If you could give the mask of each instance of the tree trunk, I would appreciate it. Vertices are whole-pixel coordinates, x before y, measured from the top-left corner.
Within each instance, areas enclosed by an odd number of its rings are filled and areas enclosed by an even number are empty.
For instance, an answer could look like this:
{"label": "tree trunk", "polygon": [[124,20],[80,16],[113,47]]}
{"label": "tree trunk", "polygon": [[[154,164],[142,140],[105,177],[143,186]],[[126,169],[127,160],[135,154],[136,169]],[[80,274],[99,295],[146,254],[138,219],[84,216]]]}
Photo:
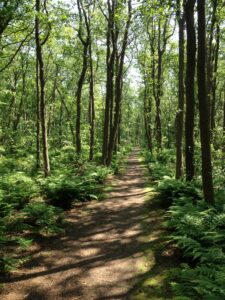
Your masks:
{"label": "tree trunk", "polygon": [[205,199],[209,204],[213,204],[214,202],[213,182],[212,177],[211,148],[210,147],[210,125],[209,104],[207,100],[206,75],[206,49],[205,26],[205,0],[198,0],[198,6],[197,4],[198,14],[198,98],[199,102],[200,122],[201,151],[202,157],[202,170],[203,190]]}
{"label": "tree trunk", "polygon": [[187,32],[187,58],[186,81],[186,108],[185,131],[185,139],[186,145],[185,143],[186,165],[186,180],[190,182],[193,178],[195,173],[194,160],[194,123],[195,101],[195,90],[194,86],[195,80],[196,56],[196,36],[194,22],[194,12],[195,0],[187,0],[185,6],[185,12]]}
{"label": "tree trunk", "polygon": [[[114,83],[113,85],[114,73],[115,52],[115,48],[114,46],[111,52],[112,34],[112,33],[114,29],[114,0],[111,7],[110,2],[109,0],[107,1],[109,14],[108,18],[107,39],[107,47],[106,64],[107,68],[106,73],[107,71],[106,80],[106,92],[105,105],[104,118],[103,139],[102,158],[102,162],[105,166],[107,163],[108,154],[109,146],[109,133],[111,128],[110,124],[112,124],[112,116],[114,92],[113,91]],[[111,114],[110,112],[111,109]]]}
{"label": "tree trunk", "polygon": [[224,89],[223,93],[224,91],[223,95],[224,93],[223,106],[223,142],[222,149],[224,153],[225,151],[225,83],[224,85]]}
{"label": "tree trunk", "polygon": [[72,143],[75,147],[76,143],[76,140],[74,127],[73,123],[74,124],[71,120],[71,112],[67,106],[64,98],[63,95],[59,89],[57,87],[57,91],[60,97],[62,106],[64,107],[66,112],[69,123],[69,126],[72,138]]}
{"label": "tree trunk", "polygon": [[162,83],[162,63],[163,55],[164,51],[162,51],[160,46],[161,44],[161,31],[160,26],[159,24],[159,28],[158,47],[158,66],[157,71],[158,69],[157,78],[156,97],[156,116],[155,120],[156,126],[156,138],[158,152],[162,147],[162,138],[161,111],[161,107]]}
{"label": "tree trunk", "polygon": [[25,95],[26,89],[26,72],[24,71],[22,75],[22,93],[20,101],[18,110],[15,117],[16,117],[14,121],[13,128],[13,130],[15,133],[18,129],[20,121],[22,114],[22,110],[24,102]]}
{"label": "tree trunk", "polygon": [[[90,41],[90,36],[89,25],[86,11],[83,5],[83,4],[82,0],[77,0],[78,9],[79,15],[79,25],[78,36],[83,46],[82,64],[82,68],[80,76],[78,81],[77,88],[76,96],[77,106],[76,127],[76,152],[78,156],[81,154],[81,132],[80,127],[81,129],[81,107],[82,91],[85,79],[87,69],[88,65],[88,52]],[[83,39],[82,27],[85,26],[86,31],[86,35]],[[83,18],[84,20],[84,25],[83,23]]]}
{"label": "tree trunk", "polygon": [[39,71],[40,93],[40,115],[41,119],[42,137],[43,152],[44,168],[44,173],[46,177],[50,175],[50,167],[48,149],[48,139],[47,134],[46,117],[45,96],[45,81],[44,68],[44,64],[42,52],[42,45],[40,39],[40,24],[39,20],[40,6],[40,0],[36,0],[36,7],[35,28],[35,33],[36,49],[36,53],[39,66]]}
{"label": "tree trunk", "polygon": [[213,77],[214,79],[213,70],[213,63],[214,59],[213,54],[213,41],[215,32],[214,32],[217,19],[216,13],[217,11],[218,4],[218,0],[214,0],[213,2],[212,0],[212,9],[210,26],[209,33],[208,48],[207,67],[207,94],[210,112],[211,126],[210,126],[212,131],[214,128],[214,121],[215,109],[215,105],[213,102],[212,95]]}
{"label": "tree trunk", "polygon": [[220,43],[220,28],[219,24],[217,24],[216,37],[216,42],[214,50],[214,58],[213,73],[211,87],[211,130],[214,130],[216,125],[215,123],[216,111],[216,98],[217,80],[217,75],[218,63],[218,59]]}
{"label": "tree trunk", "polygon": [[151,103],[150,99],[148,102],[148,97],[149,97],[148,93],[147,84],[145,81],[144,99],[144,117],[145,129],[145,133],[147,141],[147,143],[148,149],[151,153],[153,149],[152,143],[152,139],[151,124]]}
{"label": "tree trunk", "polygon": [[122,95],[123,81],[123,70],[125,54],[127,46],[128,40],[128,34],[130,26],[131,20],[131,13],[132,9],[131,0],[128,0],[128,18],[126,22],[126,27],[124,33],[122,45],[121,52],[119,55],[118,71],[117,72],[115,82],[115,104],[114,117],[112,129],[110,133],[108,152],[107,162],[107,166],[111,166],[112,157],[115,144],[118,133],[119,124],[120,120],[121,108]]}
{"label": "tree trunk", "polygon": [[80,155],[81,151],[81,133],[80,129],[81,125],[81,105],[82,91],[86,73],[87,69],[88,57],[88,43],[84,43],[86,44],[83,47],[83,56],[82,69],[78,83],[76,95],[77,105],[76,127],[76,149],[77,155]]}
{"label": "tree trunk", "polygon": [[178,107],[178,109],[176,117],[176,179],[182,178],[181,177],[183,173],[182,145],[183,133],[184,111],[184,17],[181,11],[181,1],[177,0],[177,15],[179,27],[179,72],[178,76],[179,86]]}
{"label": "tree trunk", "polygon": [[48,136],[50,135],[51,131],[52,124],[54,129],[54,124],[55,120],[54,116],[55,106],[56,94],[57,84],[59,69],[59,65],[56,65],[55,73],[54,77],[54,81],[50,98],[49,99],[49,106],[50,106],[48,114],[48,124],[47,128]]}
{"label": "tree trunk", "polygon": [[40,152],[41,154],[40,145],[40,102],[39,85],[39,66],[38,59],[36,59],[36,168],[39,169],[40,167]]}
{"label": "tree trunk", "polygon": [[95,107],[94,88],[94,74],[93,70],[92,51],[92,44],[90,40],[89,51],[90,77],[89,95],[90,99],[89,108],[90,129],[90,146],[89,159],[92,160],[93,160],[94,152],[94,144],[95,126]]}

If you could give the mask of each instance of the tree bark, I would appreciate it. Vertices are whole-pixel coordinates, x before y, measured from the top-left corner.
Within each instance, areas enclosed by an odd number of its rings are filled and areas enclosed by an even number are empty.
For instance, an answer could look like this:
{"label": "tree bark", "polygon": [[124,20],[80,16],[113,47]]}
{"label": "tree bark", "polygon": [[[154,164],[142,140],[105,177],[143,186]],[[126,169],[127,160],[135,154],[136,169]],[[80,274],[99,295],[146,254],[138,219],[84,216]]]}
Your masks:
{"label": "tree bark", "polygon": [[46,177],[50,175],[50,166],[48,150],[48,140],[47,133],[46,118],[46,114],[45,93],[45,83],[44,64],[42,50],[42,44],[40,40],[40,22],[38,14],[40,13],[40,0],[36,0],[36,7],[35,28],[35,33],[36,49],[36,53],[39,66],[39,71],[40,93],[40,115],[41,119],[42,137],[43,154],[44,168],[44,173]]}
{"label": "tree bark", "polygon": [[185,131],[185,143],[186,165],[186,180],[190,182],[193,178],[195,173],[194,158],[194,124],[195,102],[195,90],[194,86],[195,80],[196,56],[196,37],[194,21],[194,12],[195,0],[186,0],[185,7],[185,11],[187,34],[187,56],[186,79],[186,108]]}
{"label": "tree bark", "polygon": [[40,146],[40,102],[39,85],[39,65],[37,57],[36,60],[36,168],[39,169],[40,167],[40,155],[41,151]]}
{"label": "tree bark", "polygon": [[214,128],[215,103],[213,101],[212,97],[213,81],[214,77],[213,72],[214,67],[213,66],[214,62],[213,47],[213,40],[215,32],[215,28],[217,20],[217,16],[216,15],[218,4],[218,0],[214,0],[213,2],[212,0],[212,13],[209,32],[208,47],[207,66],[207,94],[209,105],[210,112],[211,126],[210,126],[212,131]]}
{"label": "tree bark", "polygon": [[131,20],[131,15],[132,9],[131,0],[128,0],[128,15],[125,29],[123,39],[121,52],[119,56],[118,73],[117,71],[115,82],[115,104],[114,117],[112,130],[110,134],[108,153],[107,162],[107,166],[110,166],[112,161],[112,157],[113,151],[118,133],[119,124],[120,120],[121,106],[122,97],[123,81],[123,70],[125,54],[127,46],[128,40],[128,34],[130,26]]}
{"label": "tree bark", "polygon": [[177,1],[177,15],[179,27],[179,65],[178,80],[179,82],[178,109],[176,117],[176,179],[182,178],[181,177],[183,173],[183,165],[182,152],[183,154],[182,145],[183,133],[184,111],[184,16],[182,13],[181,9],[182,5],[181,6],[182,1],[178,0]]}
{"label": "tree bark", "polygon": [[[107,23],[108,21],[107,30],[107,45],[106,64],[107,68],[106,73],[107,71],[106,80],[106,92],[105,105],[104,118],[103,137],[102,158],[102,162],[105,166],[107,163],[108,154],[109,146],[109,133],[111,128],[113,111],[114,85],[113,81],[114,77],[114,72],[115,54],[116,56],[115,49],[114,45],[112,50],[111,51],[112,38],[112,34],[114,30],[114,24],[115,2],[114,0],[112,1],[112,5],[110,4],[110,0],[107,1],[108,9],[108,18]],[[110,112],[111,109],[111,114]]]}
{"label": "tree bark", "polygon": [[216,111],[216,98],[217,82],[217,78],[218,60],[220,44],[220,28],[219,24],[217,24],[216,35],[216,43],[214,49],[214,54],[213,73],[211,87],[211,119],[211,129],[212,131],[215,129],[216,123],[215,125]]}
{"label": "tree bark", "polygon": [[90,78],[89,95],[90,99],[89,108],[90,129],[90,144],[89,159],[92,160],[93,160],[94,154],[94,146],[95,128],[95,107],[94,88],[94,73],[93,69],[92,52],[92,43],[90,40],[89,51],[89,55],[90,73]]}
{"label": "tree bark", "polygon": [[[77,103],[76,104],[77,111],[76,122],[76,152],[78,156],[81,154],[81,105],[82,91],[85,79],[87,69],[88,65],[88,51],[90,40],[90,38],[87,31],[87,17],[86,12],[83,6],[82,0],[77,0],[78,9],[79,13],[79,23],[80,21],[79,27],[78,36],[83,46],[82,63],[82,68],[78,82],[77,86],[76,99]],[[83,17],[85,22],[86,30],[86,36],[84,39],[82,35]]]}
{"label": "tree bark", "polygon": [[148,149],[151,153],[153,151],[152,138],[151,121],[151,116],[152,104],[150,99],[148,99],[149,95],[148,92],[147,83],[145,80],[144,98],[144,116],[145,132],[147,143]]}
{"label": "tree bark", "polygon": [[83,52],[83,56],[82,69],[78,83],[76,95],[77,105],[76,127],[76,149],[77,155],[80,155],[81,151],[81,129],[80,131],[81,125],[81,105],[82,91],[86,73],[87,69],[87,65],[88,59],[87,54],[88,56],[88,45],[84,45]]}
{"label": "tree bark", "polygon": [[201,151],[202,157],[202,170],[203,190],[205,199],[209,204],[213,204],[214,202],[213,182],[212,177],[211,148],[210,147],[210,125],[209,104],[207,100],[206,75],[206,49],[205,26],[205,0],[198,0],[197,11],[198,9],[198,98],[199,102],[200,122]]}

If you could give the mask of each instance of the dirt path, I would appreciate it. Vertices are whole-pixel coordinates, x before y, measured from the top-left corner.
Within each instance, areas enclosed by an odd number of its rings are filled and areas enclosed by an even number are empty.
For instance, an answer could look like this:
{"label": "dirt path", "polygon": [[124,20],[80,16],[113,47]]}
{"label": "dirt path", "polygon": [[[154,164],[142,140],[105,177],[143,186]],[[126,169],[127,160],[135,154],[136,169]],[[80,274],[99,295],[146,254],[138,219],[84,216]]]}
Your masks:
{"label": "dirt path", "polygon": [[[155,235],[160,233],[156,230],[147,241],[142,230],[141,225],[145,217],[144,210],[144,198],[146,194],[144,187],[144,169],[138,160],[137,150],[130,157],[125,174],[115,179],[113,191],[109,193],[107,200],[98,203],[92,202],[80,208],[71,210],[68,215],[69,226],[65,235],[57,239],[53,239],[41,246],[37,244],[33,250],[31,262],[13,274],[8,283],[5,284],[4,293],[1,299],[8,300],[19,300],[23,299],[38,300],[80,299],[84,300],[117,299],[129,299],[132,288],[142,274],[148,272],[148,266],[144,252],[150,242],[155,240]],[[157,216],[153,215],[153,220]]]}

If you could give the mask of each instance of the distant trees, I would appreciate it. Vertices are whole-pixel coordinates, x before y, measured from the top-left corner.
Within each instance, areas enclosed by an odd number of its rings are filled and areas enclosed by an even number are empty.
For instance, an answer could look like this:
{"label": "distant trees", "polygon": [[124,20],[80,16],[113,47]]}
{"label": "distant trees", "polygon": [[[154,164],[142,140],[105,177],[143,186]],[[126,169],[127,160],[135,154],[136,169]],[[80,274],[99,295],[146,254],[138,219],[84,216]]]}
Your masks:
{"label": "distant trees", "polygon": [[[103,1],[78,0],[72,4],[59,1],[36,0],[32,1],[21,1],[13,0],[0,2],[0,71],[1,75],[0,90],[0,135],[1,145],[8,154],[16,153],[20,149],[30,149],[30,153],[35,159],[35,170],[43,168],[46,177],[57,167],[57,157],[62,149],[72,149],[73,153],[74,165],[79,167],[83,160],[98,161],[107,166],[113,165],[113,158],[119,151],[126,140],[146,144],[152,155],[161,158],[166,147],[176,151],[176,178],[192,181],[200,174],[200,153],[202,157],[202,173],[205,197],[208,202],[213,203],[212,166],[210,151],[211,143],[216,151],[224,150],[225,123],[224,74],[225,63],[223,59],[224,37],[224,3],[220,0],[201,2],[196,0],[156,1],[109,0]],[[208,126],[210,130],[210,140],[208,140]]]}
{"label": "distant trees", "polygon": [[125,54],[128,42],[128,36],[131,22],[132,10],[131,0],[127,0],[124,4],[118,2],[114,0],[108,0],[107,3],[107,43],[106,66],[107,70],[106,81],[106,94],[104,120],[103,141],[102,160],[103,164],[110,166],[112,159],[113,152],[116,146],[118,136],[121,113],[121,108],[123,85],[123,75]]}

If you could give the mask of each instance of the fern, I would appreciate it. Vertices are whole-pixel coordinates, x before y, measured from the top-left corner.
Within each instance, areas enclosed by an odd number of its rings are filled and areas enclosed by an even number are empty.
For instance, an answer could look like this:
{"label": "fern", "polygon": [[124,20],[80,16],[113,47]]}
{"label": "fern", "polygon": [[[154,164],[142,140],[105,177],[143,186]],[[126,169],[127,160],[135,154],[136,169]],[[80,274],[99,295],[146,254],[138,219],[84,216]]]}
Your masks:
{"label": "fern", "polygon": [[171,285],[176,295],[182,297],[187,297],[190,299],[225,299],[225,269],[223,266],[225,263],[225,215],[224,208],[225,198],[222,202],[221,198],[215,207],[208,207],[206,203],[200,199],[200,194],[194,185],[190,184],[188,187],[183,182],[170,179],[161,182],[158,187],[158,190],[161,194],[162,201],[166,201],[164,197],[169,197],[170,206],[167,213],[167,226],[172,231],[171,236],[172,239],[182,251],[184,257],[188,257],[191,267],[187,264],[182,264],[173,277]]}

